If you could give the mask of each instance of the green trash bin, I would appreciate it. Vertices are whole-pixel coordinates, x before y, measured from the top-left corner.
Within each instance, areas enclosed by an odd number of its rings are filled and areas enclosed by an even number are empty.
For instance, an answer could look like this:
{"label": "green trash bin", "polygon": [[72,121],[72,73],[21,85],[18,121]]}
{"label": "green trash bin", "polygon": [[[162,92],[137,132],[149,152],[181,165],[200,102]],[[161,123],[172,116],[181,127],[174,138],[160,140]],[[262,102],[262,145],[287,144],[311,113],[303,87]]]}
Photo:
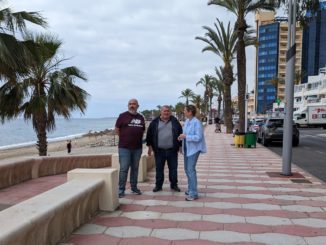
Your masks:
{"label": "green trash bin", "polygon": [[245,137],[245,147],[250,148],[253,146],[254,147],[256,147],[256,132],[246,132]]}

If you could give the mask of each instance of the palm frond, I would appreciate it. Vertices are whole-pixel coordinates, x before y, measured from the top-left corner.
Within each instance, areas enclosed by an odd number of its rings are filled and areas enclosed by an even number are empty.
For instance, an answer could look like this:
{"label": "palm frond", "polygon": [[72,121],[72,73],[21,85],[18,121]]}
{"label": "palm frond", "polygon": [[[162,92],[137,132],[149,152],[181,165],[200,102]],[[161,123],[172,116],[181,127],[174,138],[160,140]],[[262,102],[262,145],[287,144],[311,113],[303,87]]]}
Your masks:
{"label": "palm frond", "polygon": [[47,27],[47,23],[45,19],[46,18],[43,18],[39,12],[28,12],[24,11],[18,12],[14,12],[9,8],[5,8],[0,10],[0,25],[2,28],[4,30],[11,33],[16,33],[14,32],[18,31],[22,33],[26,32],[26,22],[32,23],[43,27]]}

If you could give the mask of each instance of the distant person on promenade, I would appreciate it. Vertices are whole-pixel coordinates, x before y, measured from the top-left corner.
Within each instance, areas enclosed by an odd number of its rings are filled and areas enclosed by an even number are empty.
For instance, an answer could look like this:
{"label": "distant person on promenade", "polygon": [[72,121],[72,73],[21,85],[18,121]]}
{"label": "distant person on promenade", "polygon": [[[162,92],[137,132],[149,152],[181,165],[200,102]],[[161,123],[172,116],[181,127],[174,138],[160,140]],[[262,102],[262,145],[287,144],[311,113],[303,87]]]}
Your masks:
{"label": "distant person on promenade", "polygon": [[67,143],[67,153],[70,154],[71,153],[72,145],[71,140],[68,140]]}
{"label": "distant person on promenade", "polygon": [[183,133],[177,138],[183,141],[184,162],[184,166],[185,172],[187,176],[188,182],[188,190],[184,193],[188,196],[185,199],[188,201],[192,201],[199,198],[198,197],[197,185],[196,164],[200,153],[206,153],[206,146],[202,124],[195,116],[196,114],[196,107],[192,105],[185,106],[184,114],[187,119],[184,124]]}
{"label": "distant person on promenade", "polygon": [[219,132],[217,131],[221,132],[221,126],[220,122],[222,121],[220,119],[217,115],[214,119],[215,127],[215,132]]}
{"label": "distant person on promenade", "polygon": [[178,165],[178,153],[182,145],[180,141],[178,141],[178,137],[182,132],[182,127],[179,121],[175,117],[171,115],[170,111],[169,106],[165,105],[161,107],[160,115],[151,122],[148,128],[146,138],[146,143],[148,147],[148,155],[151,156],[154,151],[154,155],[156,164],[156,178],[155,187],[152,192],[157,192],[162,190],[164,179],[164,172],[165,162],[167,161],[168,166],[169,170],[169,174],[170,188],[176,191],[180,192],[180,188],[178,186],[178,175],[177,171]]}
{"label": "distant person on promenade", "polygon": [[119,175],[119,198],[124,197],[125,193],[125,188],[128,175],[129,167],[130,169],[130,180],[131,192],[140,196],[141,192],[137,187],[139,162],[141,157],[142,151],[142,139],[145,129],[145,121],[142,115],[137,112],[139,105],[137,99],[130,99],[128,103],[128,111],[120,114],[116,122],[115,127],[116,132],[119,136],[119,140],[118,149],[120,168]]}

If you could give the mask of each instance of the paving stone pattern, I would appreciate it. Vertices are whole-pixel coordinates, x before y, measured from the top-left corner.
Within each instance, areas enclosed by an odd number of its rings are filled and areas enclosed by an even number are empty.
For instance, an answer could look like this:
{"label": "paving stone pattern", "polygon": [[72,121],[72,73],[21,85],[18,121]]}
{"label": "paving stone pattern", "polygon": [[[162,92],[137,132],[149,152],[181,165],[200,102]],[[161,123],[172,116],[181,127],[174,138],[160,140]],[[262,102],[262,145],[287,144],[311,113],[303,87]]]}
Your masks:
{"label": "paving stone pattern", "polygon": [[282,161],[280,157],[260,145],[255,148],[237,148],[231,145],[233,136],[222,133],[214,133],[214,126],[208,125],[205,132],[208,149],[208,153],[200,156],[197,167],[199,191],[199,199],[191,202],[185,201],[185,193],[187,182],[183,167],[183,156],[179,157],[179,186],[183,192],[175,192],[170,190],[166,170],[163,191],[152,193],[155,180],[155,171],[150,171],[148,180],[144,183],[139,184],[139,188],[143,191],[143,195],[138,196],[127,193],[125,198],[120,199],[120,208],[114,212],[101,212],[88,223],[76,231],[64,244],[82,245],[91,244],[117,244],[121,245],[130,244],[167,244],[171,245],[194,244],[243,244],[326,245],[326,185],[293,165],[292,171],[300,174],[313,183],[294,183],[288,178],[280,177],[270,177],[266,172],[280,172],[282,168]]}

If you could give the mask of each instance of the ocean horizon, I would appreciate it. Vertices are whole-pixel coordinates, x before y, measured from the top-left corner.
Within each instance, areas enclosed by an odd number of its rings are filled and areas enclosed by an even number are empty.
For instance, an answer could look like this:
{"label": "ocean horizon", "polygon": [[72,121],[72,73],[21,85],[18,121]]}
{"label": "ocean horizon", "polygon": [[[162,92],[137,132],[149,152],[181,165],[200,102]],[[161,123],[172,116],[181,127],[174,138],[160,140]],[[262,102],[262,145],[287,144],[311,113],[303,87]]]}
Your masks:
{"label": "ocean horizon", "polygon": [[[71,118],[67,120],[62,118],[56,118],[56,127],[54,130],[47,134],[48,138],[48,142],[70,139],[78,138],[85,134],[89,132],[102,131],[108,129],[113,129],[117,118],[115,117],[109,117],[105,118]],[[31,121],[26,121],[23,119],[14,119],[16,120],[7,121],[3,124],[0,124],[0,149],[7,149],[14,148],[36,144],[37,138],[36,133],[33,128]]]}

